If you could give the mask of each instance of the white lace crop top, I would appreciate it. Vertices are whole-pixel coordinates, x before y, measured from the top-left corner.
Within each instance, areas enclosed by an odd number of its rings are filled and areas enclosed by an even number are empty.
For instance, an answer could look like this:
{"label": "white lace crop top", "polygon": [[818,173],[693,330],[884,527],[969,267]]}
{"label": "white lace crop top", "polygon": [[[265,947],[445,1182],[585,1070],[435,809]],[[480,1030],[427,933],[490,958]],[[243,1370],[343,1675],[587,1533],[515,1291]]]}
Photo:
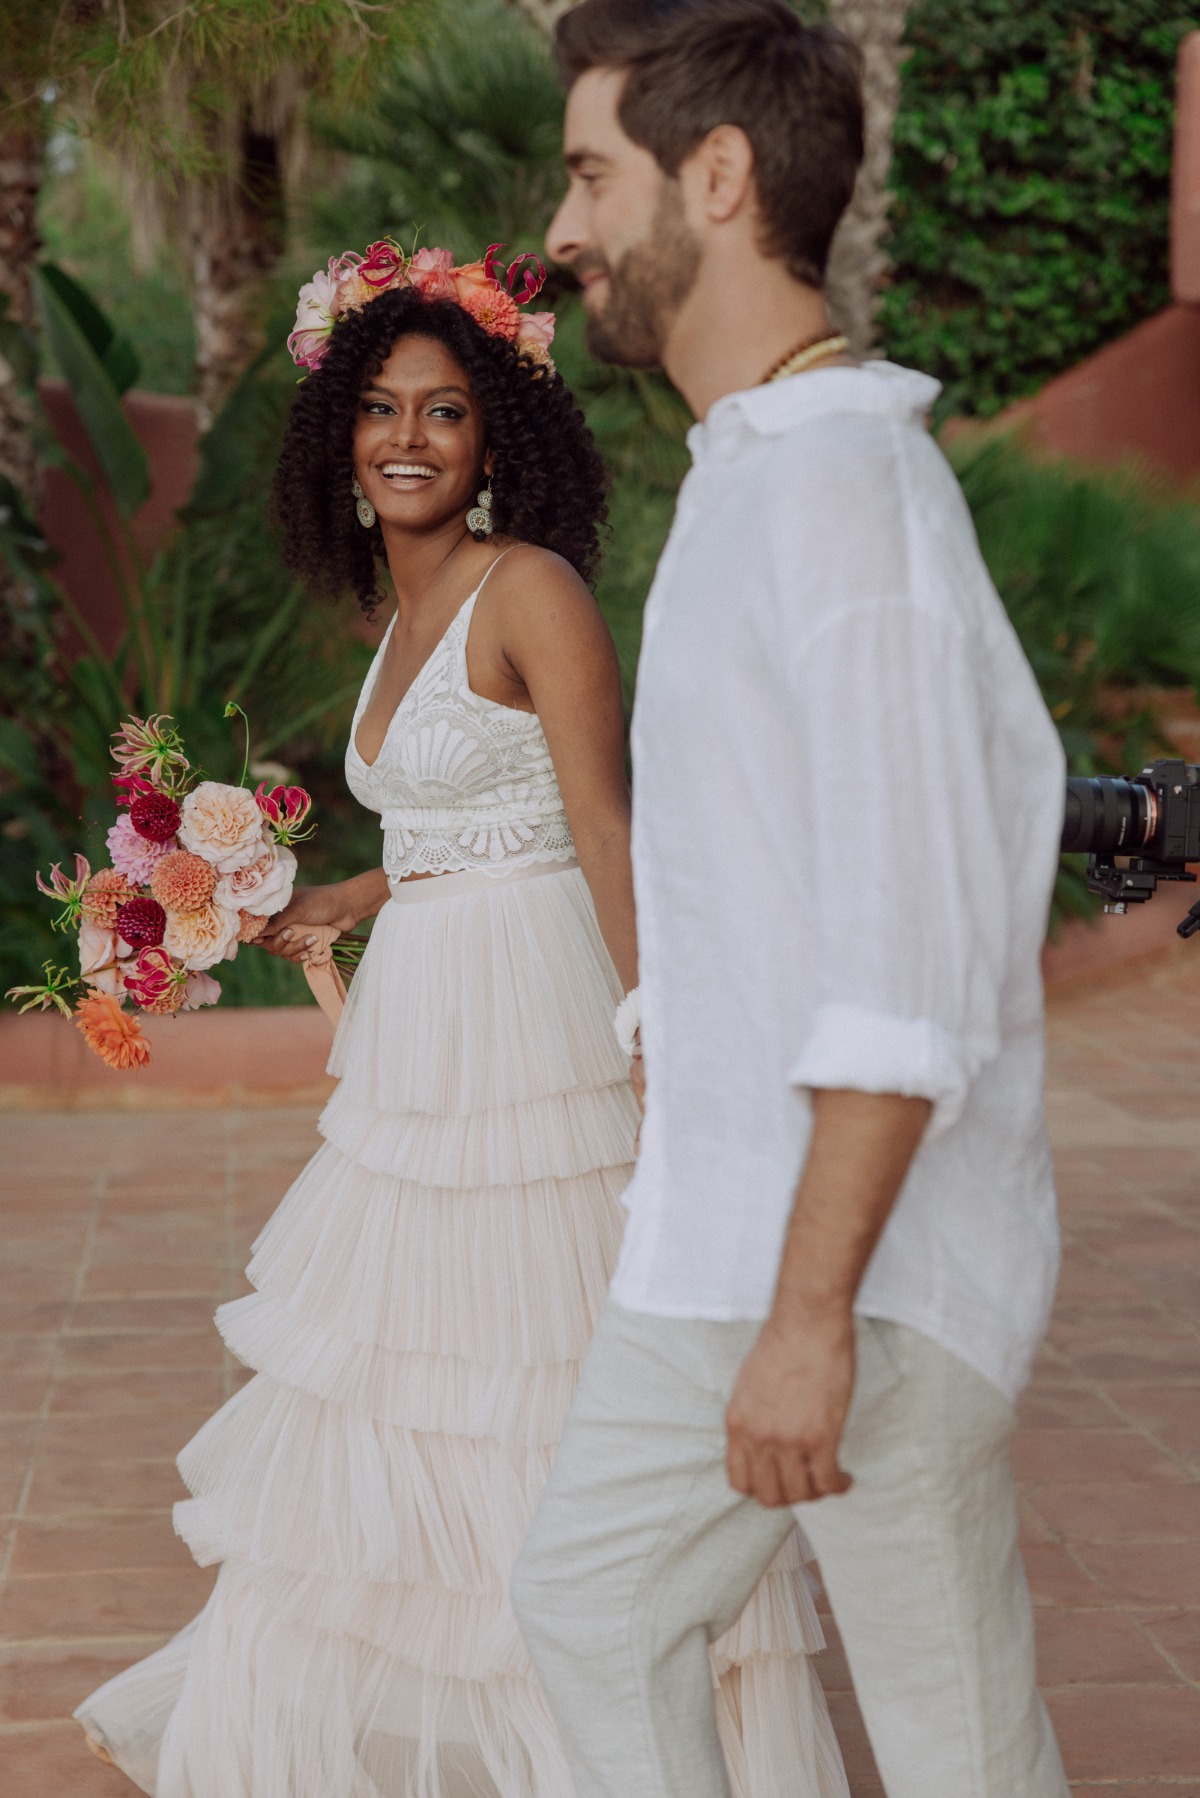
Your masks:
{"label": "white lace crop top", "polygon": [[369,671],[355,711],[346,758],[346,776],[351,791],[364,806],[380,813],[384,835],[383,866],[390,882],[414,874],[474,870],[503,873],[522,863],[574,860],[575,850],[545,736],[538,717],[474,694],[468,683],[466,639],[482,582],[464,604],[397,707],[375,761],[368,766],[357,751],[357,731],[394,626],[394,618]]}

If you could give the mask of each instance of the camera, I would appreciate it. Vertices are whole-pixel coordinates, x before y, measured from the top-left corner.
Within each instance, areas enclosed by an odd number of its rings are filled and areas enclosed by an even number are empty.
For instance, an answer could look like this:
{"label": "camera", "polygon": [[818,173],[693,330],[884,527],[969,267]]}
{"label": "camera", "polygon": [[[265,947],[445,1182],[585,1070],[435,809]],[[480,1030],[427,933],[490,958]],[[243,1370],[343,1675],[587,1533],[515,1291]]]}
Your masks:
{"label": "camera", "polygon": [[[1130,904],[1144,902],[1154,894],[1160,881],[1196,881],[1187,864],[1200,862],[1200,767],[1176,759],[1150,762],[1135,778],[1070,778],[1067,782],[1065,817],[1061,843],[1063,851],[1088,853],[1087,885],[1106,899],[1105,911],[1124,913]],[[1180,936],[1188,937],[1200,929],[1200,901],[1177,927]]]}

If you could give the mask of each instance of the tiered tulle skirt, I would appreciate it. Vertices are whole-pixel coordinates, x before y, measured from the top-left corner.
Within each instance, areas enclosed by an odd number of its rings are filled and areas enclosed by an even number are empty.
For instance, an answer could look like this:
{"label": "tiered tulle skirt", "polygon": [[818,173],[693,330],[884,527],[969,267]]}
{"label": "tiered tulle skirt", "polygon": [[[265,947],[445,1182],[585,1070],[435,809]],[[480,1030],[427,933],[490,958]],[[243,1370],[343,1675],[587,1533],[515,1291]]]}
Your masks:
{"label": "tiered tulle skirt", "polygon": [[[635,1125],[633,1098],[610,1021],[620,992],[579,870],[536,869],[506,880],[454,875],[405,885],[380,914],[335,1040],[331,1069],[342,1079],[319,1124],[325,1141],[260,1235],[248,1272],[255,1292],[216,1313],[224,1341],[257,1375],[204,1426],[178,1459],[192,1497],[176,1506],[176,1528],[201,1564],[222,1564],[209,1604],[170,1644],[99,1689],[76,1714],[140,1787],[158,1798],[572,1798],[571,1776],[506,1597],[510,1571],[551,1463],[618,1247]],[[844,1798],[847,1789],[823,1698],[807,1658],[822,1640],[794,1540],[770,1570],[739,1623],[712,1651],[719,1718],[736,1798]]]}

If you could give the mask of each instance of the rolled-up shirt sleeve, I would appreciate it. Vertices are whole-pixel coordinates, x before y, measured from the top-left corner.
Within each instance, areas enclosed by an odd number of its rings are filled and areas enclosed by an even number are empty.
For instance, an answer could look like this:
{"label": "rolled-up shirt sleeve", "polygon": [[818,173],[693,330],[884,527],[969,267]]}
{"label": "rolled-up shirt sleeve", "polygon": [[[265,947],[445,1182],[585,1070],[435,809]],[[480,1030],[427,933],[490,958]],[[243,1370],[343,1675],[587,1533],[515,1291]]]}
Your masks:
{"label": "rolled-up shirt sleeve", "polygon": [[974,1079],[1000,1049],[999,1004],[1009,939],[1006,880],[988,765],[990,720],[987,671],[957,618],[904,596],[844,606],[796,649],[791,671],[807,814],[796,850],[817,956],[817,1003],[790,1077],[795,1086],[923,1096],[933,1102],[930,1136],[944,1132],[959,1117]]}

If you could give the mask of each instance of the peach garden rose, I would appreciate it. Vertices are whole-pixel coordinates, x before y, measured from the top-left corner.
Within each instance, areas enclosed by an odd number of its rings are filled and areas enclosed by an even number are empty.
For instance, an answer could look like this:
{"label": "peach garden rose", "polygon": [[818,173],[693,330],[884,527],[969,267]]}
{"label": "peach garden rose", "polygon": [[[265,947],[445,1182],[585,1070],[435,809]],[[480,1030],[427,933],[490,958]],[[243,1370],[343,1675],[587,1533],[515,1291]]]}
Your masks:
{"label": "peach garden rose", "polygon": [[185,848],[212,864],[220,875],[230,874],[254,861],[264,853],[263,820],[254,796],[247,789],[212,781],[203,781],[183,799],[178,838]]}
{"label": "peach garden rose", "polygon": [[235,911],[241,910],[265,917],[282,910],[291,898],[297,867],[296,857],[292,851],[272,843],[255,861],[224,876],[218,881],[214,895],[216,902]]}
{"label": "peach garden rose", "polygon": [[231,959],[236,952],[239,924],[239,913],[213,901],[196,911],[181,914],[169,913],[162,944],[168,952],[193,970],[204,971],[223,959]]}

